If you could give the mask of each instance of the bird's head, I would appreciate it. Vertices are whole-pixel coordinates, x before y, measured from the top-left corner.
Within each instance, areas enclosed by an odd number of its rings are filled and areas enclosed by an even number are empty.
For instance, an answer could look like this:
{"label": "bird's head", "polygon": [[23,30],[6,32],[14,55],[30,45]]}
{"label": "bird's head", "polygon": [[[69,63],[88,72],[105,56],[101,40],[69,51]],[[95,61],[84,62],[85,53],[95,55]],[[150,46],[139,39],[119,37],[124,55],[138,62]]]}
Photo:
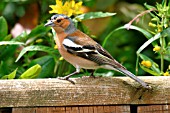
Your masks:
{"label": "bird's head", "polygon": [[76,29],[73,22],[70,18],[63,14],[58,14],[54,15],[50,18],[52,19],[48,21],[44,26],[50,26],[54,28],[57,33],[62,32],[63,32],[63,31],[67,33],[72,33],[75,29],[76,31]]}

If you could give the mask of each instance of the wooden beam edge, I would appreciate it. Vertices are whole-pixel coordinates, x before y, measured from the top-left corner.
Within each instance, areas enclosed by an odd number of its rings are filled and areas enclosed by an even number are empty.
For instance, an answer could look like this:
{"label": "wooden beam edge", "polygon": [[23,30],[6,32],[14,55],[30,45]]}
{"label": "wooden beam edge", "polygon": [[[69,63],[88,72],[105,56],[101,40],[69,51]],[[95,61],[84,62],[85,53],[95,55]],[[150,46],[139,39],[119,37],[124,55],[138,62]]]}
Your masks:
{"label": "wooden beam edge", "polygon": [[17,107],[40,106],[65,106],[88,105],[104,105],[133,104],[170,104],[170,77],[158,76],[160,77],[150,76],[145,77],[138,77],[152,86],[152,89],[149,90],[142,87],[138,83],[127,77],[107,77],[85,78],[70,78],[76,83],[74,84],[70,83],[70,82],[57,79],[29,79],[23,80],[19,79],[11,80],[0,80],[0,107]]}

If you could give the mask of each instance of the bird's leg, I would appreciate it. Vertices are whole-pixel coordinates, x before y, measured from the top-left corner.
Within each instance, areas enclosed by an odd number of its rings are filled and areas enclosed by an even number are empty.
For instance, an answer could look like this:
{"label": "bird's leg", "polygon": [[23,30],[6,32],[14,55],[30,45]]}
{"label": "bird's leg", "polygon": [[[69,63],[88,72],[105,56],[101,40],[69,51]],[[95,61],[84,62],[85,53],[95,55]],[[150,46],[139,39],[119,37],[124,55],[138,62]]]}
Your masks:
{"label": "bird's leg", "polygon": [[62,78],[63,80],[67,80],[72,76],[79,73],[79,72],[76,71]]}
{"label": "bird's leg", "polygon": [[80,68],[76,68],[76,71],[64,77],[59,77],[60,80],[66,80],[74,84],[76,84],[71,80],[69,78],[74,75],[79,73],[80,72]]}
{"label": "bird's leg", "polygon": [[91,73],[89,77],[91,78],[95,78],[94,74],[95,70],[91,70],[90,69]]}
{"label": "bird's leg", "polygon": [[95,78],[94,74],[95,70],[91,69],[88,69],[88,72],[90,72],[90,76],[83,75],[82,78]]}

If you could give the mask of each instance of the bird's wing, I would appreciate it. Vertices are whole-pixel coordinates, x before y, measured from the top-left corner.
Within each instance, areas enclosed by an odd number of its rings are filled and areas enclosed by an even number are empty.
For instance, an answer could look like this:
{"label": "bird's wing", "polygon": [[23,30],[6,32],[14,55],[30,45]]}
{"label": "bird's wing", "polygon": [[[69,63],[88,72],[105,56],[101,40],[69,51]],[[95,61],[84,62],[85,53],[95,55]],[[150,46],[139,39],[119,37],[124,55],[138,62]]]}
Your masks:
{"label": "bird's wing", "polygon": [[[65,38],[62,44],[63,44],[65,48],[68,52],[77,56],[82,57],[86,59],[90,60],[100,65],[110,65],[114,68],[119,68],[125,69],[122,65],[115,60],[104,48],[97,43],[98,42],[93,41],[93,43],[88,43],[88,39],[87,42],[85,38],[84,37],[83,42],[80,42],[80,40],[78,41],[74,41],[78,38],[72,37],[71,36],[66,38]],[[92,42],[91,40],[90,42]],[[114,69],[116,70],[118,69]],[[76,43],[77,42],[79,43]],[[80,44],[81,43],[83,44]]]}
{"label": "bird's wing", "polygon": [[[80,43],[76,43],[75,39],[74,38],[76,37],[66,37],[68,38],[64,39],[63,44],[66,50],[70,53],[75,55],[86,59],[94,62],[103,67],[107,69],[111,69],[116,71],[121,72],[121,73],[126,75],[138,82],[143,86],[146,88],[150,88],[150,86],[138,78],[133,74],[130,72],[123,66],[119,63],[103,48],[99,44],[95,42],[91,43],[87,43],[88,41],[87,39],[87,42],[83,39],[85,42],[83,43],[79,41],[78,42]],[[80,44],[81,43],[83,44]]]}

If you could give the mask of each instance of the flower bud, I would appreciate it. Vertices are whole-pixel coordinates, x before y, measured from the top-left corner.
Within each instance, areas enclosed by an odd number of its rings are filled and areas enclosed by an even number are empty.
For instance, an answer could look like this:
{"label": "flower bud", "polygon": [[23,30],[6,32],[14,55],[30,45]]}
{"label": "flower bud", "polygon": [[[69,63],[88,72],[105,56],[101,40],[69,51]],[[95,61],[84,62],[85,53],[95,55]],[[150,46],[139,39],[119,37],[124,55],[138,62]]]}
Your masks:
{"label": "flower bud", "polygon": [[152,65],[151,61],[147,60],[145,61],[144,59],[141,63],[142,65],[148,68],[150,68]]}
{"label": "flower bud", "polygon": [[61,61],[65,59],[62,57],[59,58],[60,62]]}
{"label": "flower bud", "polygon": [[156,24],[154,24],[151,22],[149,22],[148,26],[152,27],[156,27]]}
{"label": "flower bud", "polygon": [[160,51],[161,47],[157,45],[153,48],[153,51],[157,52]]}
{"label": "flower bud", "polygon": [[170,73],[168,71],[163,74],[165,76],[170,76]]}
{"label": "flower bud", "polygon": [[56,45],[55,44],[54,49],[58,49],[58,46]]}

